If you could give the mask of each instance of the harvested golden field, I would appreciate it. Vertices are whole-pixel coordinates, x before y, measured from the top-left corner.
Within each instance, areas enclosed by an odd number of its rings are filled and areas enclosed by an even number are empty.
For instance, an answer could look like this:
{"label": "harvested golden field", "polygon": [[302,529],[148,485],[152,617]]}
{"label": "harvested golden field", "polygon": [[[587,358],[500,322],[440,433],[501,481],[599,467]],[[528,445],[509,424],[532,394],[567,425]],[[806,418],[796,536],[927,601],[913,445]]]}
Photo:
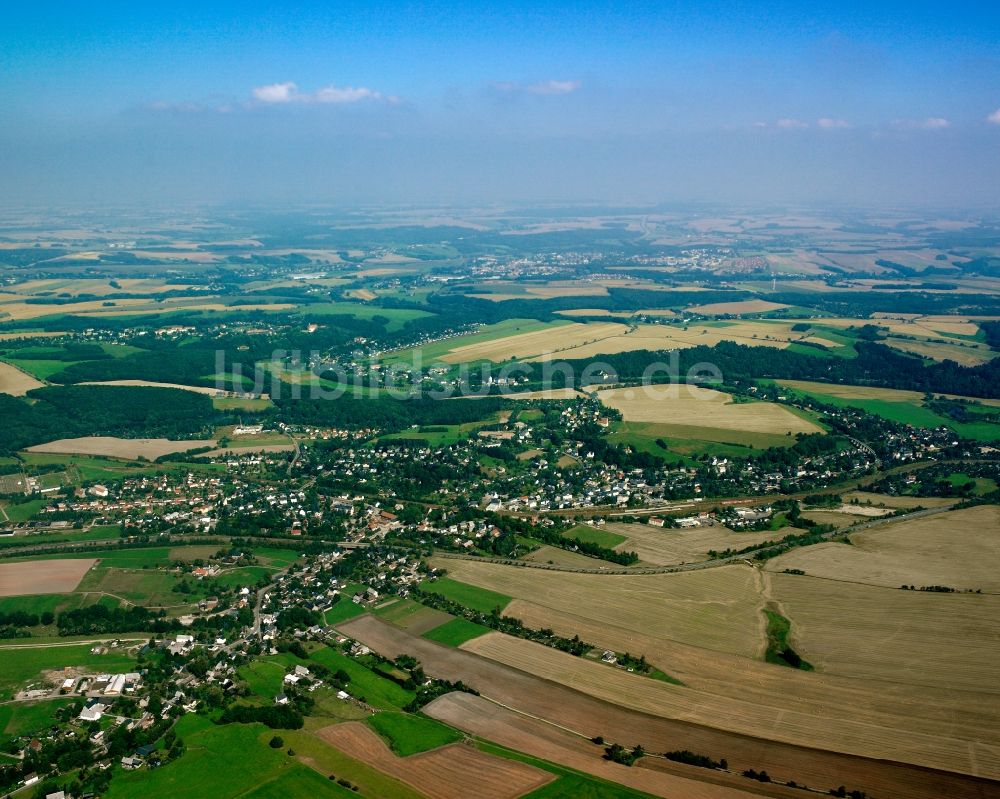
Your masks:
{"label": "harvested golden field", "polygon": [[[785,694],[780,681],[770,685],[780,696],[762,704],[747,697],[720,697],[709,692],[689,690],[581,658],[526,640],[489,632],[461,645],[461,649],[549,681],[568,686],[587,695],[618,706],[664,718],[684,720],[747,735],[767,737],[777,741],[949,769],[1000,775],[1000,756],[984,748],[973,756],[968,740],[997,741],[995,717],[988,733],[981,727],[974,731],[954,723],[928,722],[899,713],[871,713],[834,704],[829,694],[821,708],[806,712],[804,704]],[[980,713],[962,718],[967,722],[980,722]],[[739,680],[738,674],[730,674],[730,680]]]}
{"label": "harvested golden field", "polygon": [[29,447],[27,452],[92,455],[133,460],[143,457],[149,460],[154,460],[163,455],[216,445],[215,440],[191,440],[177,441],[166,439],[128,439],[100,436],[90,436],[79,438],[59,440]]}
{"label": "harvested golden field", "polygon": [[597,392],[601,402],[621,412],[626,421],[666,423],[759,433],[809,433],[822,432],[822,428],[778,404],[766,402],[734,403],[731,396],[711,389],[676,384],[668,386],[654,386],[614,389]]}
{"label": "harvested golden field", "polygon": [[[596,746],[586,737],[523,714],[515,712],[481,697],[465,693],[451,693],[439,698],[423,709],[425,714],[470,734],[515,750],[668,799],[683,797],[687,799],[724,799],[755,796],[734,787],[697,782],[698,777],[717,778],[723,775],[699,773],[692,768],[674,764],[677,774],[653,773],[643,768],[631,768],[603,759],[603,747]],[[734,783],[743,778],[733,775],[728,781]]]}
{"label": "harvested golden field", "polygon": [[[1000,710],[990,694],[957,691],[897,680],[856,679],[817,672],[797,671],[738,656],[701,649],[624,630],[567,613],[556,613],[517,599],[504,610],[531,627],[549,627],[562,636],[580,635],[583,640],[611,649],[644,654],[650,662],[684,683],[667,703],[668,694],[659,694],[660,709],[673,717],[749,735],[877,757],[887,756],[886,729],[895,737],[894,756],[909,762],[918,753],[917,762],[973,771],[987,763],[1000,775],[1000,761],[987,746],[1000,742]],[[972,741],[986,742],[978,755]],[[617,680],[614,670],[605,679]]]}
{"label": "harvested golden field", "polygon": [[8,287],[8,291],[27,296],[37,296],[47,292],[55,292],[65,295],[77,296],[83,294],[98,296],[106,296],[118,293],[143,294],[153,294],[169,291],[186,291],[193,287],[189,284],[175,284],[161,278],[117,278],[115,281],[121,288],[112,287],[110,280],[87,278],[74,278],[72,279],[44,279],[27,281]]}
{"label": "harvested golden field", "polygon": [[718,303],[689,307],[688,311],[705,315],[744,314],[754,314],[783,309],[789,307],[788,305],[759,299],[741,301]]}
{"label": "harvested golden field", "polygon": [[10,364],[0,361],[0,393],[16,396],[24,396],[28,391],[46,385],[33,376]]}
{"label": "harvested golden field", "polygon": [[[674,326],[654,324],[620,324],[613,322],[572,323],[558,328],[512,335],[485,342],[461,345],[461,338],[456,340],[456,346],[443,356],[444,361],[454,363],[487,360],[498,362],[514,358],[530,361],[548,360],[557,354],[562,359],[575,359],[640,350],[655,351],[688,348],[700,345],[712,346],[722,341],[732,341],[751,346],[787,347],[789,343],[809,338],[808,333],[791,331],[792,321],[768,321],[707,322],[687,329]],[[601,312],[602,317],[625,317],[634,315]],[[671,312],[641,311],[636,313],[667,315]],[[836,346],[834,342],[812,338],[823,345]]]}
{"label": "harvested golden field", "polygon": [[892,509],[906,509],[920,507],[933,508],[954,504],[955,500],[946,498],[899,496],[862,491],[853,491],[842,495],[845,501],[852,502],[856,499],[859,504]]}
{"label": "harvested golden field", "polygon": [[377,298],[377,295],[369,289],[351,289],[346,292],[346,296],[364,301],[371,301]]}
{"label": "harvested golden field", "polygon": [[[920,405],[925,394],[917,391],[806,381],[781,379],[774,382],[801,392],[821,394],[841,399],[880,400],[888,402],[907,402]],[[1000,399],[978,398],[952,394],[944,394],[945,397],[970,400],[993,407],[1000,407]]]}
{"label": "harvested golden field", "polygon": [[544,545],[530,553],[518,559],[522,561],[554,565],[564,568],[580,568],[585,569],[608,568],[621,568],[616,564],[558,547]]}
{"label": "harvested golden field", "polygon": [[0,597],[34,594],[44,594],[65,593],[74,591],[84,576],[97,561],[93,559],[53,559],[0,564]]}
{"label": "harvested golden field", "polygon": [[[641,742],[650,752],[685,748],[727,757],[732,769],[763,768],[775,776],[812,785],[840,784],[848,773],[854,785],[882,798],[983,797],[981,783],[969,778],[914,769],[899,763],[922,762],[942,768],[998,776],[1000,769],[994,744],[999,740],[996,706],[954,691],[920,688],[912,702],[896,685],[858,686],[858,681],[802,672],[672,643],[666,650],[671,656],[688,659],[689,674],[670,671],[689,686],[703,680],[704,690],[673,686],[547,649],[543,661],[554,655],[600,671],[604,683],[622,678],[660,687],[659,702],[673,690],[679,718],[664,718],[602,701],[563,684],[548,681],[464,651],[417,638],[366,615],[339,626],[342,631],[389,658],[408,653],[421,661],[429,674],[453,681],[462,680],[493,700],[590,737],[601,734],[608,740]],[[899,761],[860,760],[840,751]],[[719,728],[737,725],[748,729],[744,735]],[[784,737],[798,742],[798,746],[782,742]],[[826,752],[801,746],[826,747]]]}
{"label": "harvested golden field", "polygon": [[1000,708],[1000,682],[996,681],[997,655],[1000,650],[1000,629],[995,622],[1000,612],[1000,597],[994,595],[929,593],[846,583],[807,576],[771,574],[772,593],[783,614],[791,620],[796,650],[819,670],[862,680],[868,679],[991,694],[994,709]]}
{"label": "harvested golden field", "polygon": [[620,523],[607,523],[603,530],[628,537],[626,541],[615,548],[619,551],[635,551],[641,562],[657,565],[671,565],[706,560],[709,550],[723,551],[730,548],[739,549],[779,537],[785,533],[776,534],[772,532],[752,533],[735,533],[721,525],[681,529],[663,528],[642,524]]}
{"label": "harvested golden field", "polygon": [[[561,358],[581,358],[639,350],[655,351],[688,348],[701,345],[712,346],[723,341],[730,341],[750,346],[767,346],[782,349],[792,342],[808,338],[807,334],[791,331],[791,322],[755,321],[739,322],[721,322],[692,326],[687,329],[667,325],[645,324],[634,325],[626,332],[560,351]],[[830,341],[830,346],[837,346]]]}
{"label": "harvested golden field", "polygon": [[918,355],[938,361],[951,360],[966,366],[975,366],[990,361],[996,355],[987,345],[968,343],[964,344],[911,340],[891,336],[883,340],[885,344],[893,348]]}
{"label": "harvested golden field", "polygon": [[781,571],[787,568],[803,569],[810,576],[896,588],[904,584],[918,587],[935,585],[1000,593],[1000,506],[984,505],[975,507],[881,526],[870,531],[850,535],[852,545],[829,542],[791,551],[768,562],[768,571]]}
{"label": "harvested golden field", "polygon": [[92,300],[66,304],[34,304],[21,301],[0,302],[0,318],[6,318],[12,320],[24,320],[58,314],[91,314],[103,312],[110,313],[118,313],[138,307],[145,307],[156,310],[147,299],[131,298],[125,298],[109,301],[115,304],[107,307],[102,300]]}
{"label": "harvested golden field", "polygon": [[[898,314],[876,314],[874,323],[881,327],[887,328],[892,335],[916,336],[928,338],[940,338],[942,334],[975,336],[980,328],[969,317],[953,316],[922,316]],[[823,318],[822,324],[833,327],[846,328],[859,325],[859,320],[847,318]]]}
{"label": "harvested golden field", "polygon": [[529,765],[488,754],[465,744],[459,743],[402,758],[395,755],[375,732],[362,722],[345,722],[320,729],[315,734],[323,741],[349,756],[409,785],[431,799],[466,799],[472,795],[486,799],[514,799],[554,780],[554,775]]}
{"label": "harvested golden field", "polygon": [[624,333],[628,329],[625,325],[614,323],[571,323],[556,327],[455,347],[441,358],[445,362],[456,363],[486,360],[497,362],[505,361],[515,357],[525,359],[535,356],[560,352],[588,343],[613,337]]}
{"label": "harvested golden field", "polygon": [[596,622],[647,635],[721,651],[755,656],[762,650],[762,601],[755,586],[754,569],[732,566],[674,574],[652,575],[595,575],[527,569],[490,563],[460,560],[436,560],[435,565],[446,568],[451,578],[558,611],[585,615]]}
{"label": "harvested golden field", "polygon": [[211,396],[215,396],[220,393],[219,389],[210,387],[198,386],[130,379],[123,380],[103,381],[93,381],[83,382],[78,385],[134,386],[138,386],[177,389]]}
{"label": "harvested golden field", "polygon": [[543,390],[528,392],[515,392],[503,395],[508,399],[517,400],[534,400],[538,399],[547,400],[570,400],[584,397],[579,391],[571,387],[565,387],[563,388],[552,388]]}

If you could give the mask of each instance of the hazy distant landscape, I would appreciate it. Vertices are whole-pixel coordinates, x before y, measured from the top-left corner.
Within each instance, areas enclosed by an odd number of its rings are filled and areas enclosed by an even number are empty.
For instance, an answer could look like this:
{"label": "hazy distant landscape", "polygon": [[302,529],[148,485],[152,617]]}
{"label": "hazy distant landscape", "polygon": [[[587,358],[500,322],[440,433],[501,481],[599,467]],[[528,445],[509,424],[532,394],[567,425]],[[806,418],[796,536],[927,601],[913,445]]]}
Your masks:
{"label": "hazy distant landscape", "polygon": [[[999,453],[1000,222],[986,216],[853,212],[490,207],[357,212],[311,209],[114,217],[114,212],[6,216],[0,225],[0,404],[0,500],[4,700],[0,722],[6,750],[25,757],[0,765],[5,784],[16,788],[30,770],[47,771],[46,784],[115,797],[170,794],[185,774],[227,773],[211,790],[221,797],[286,795],[459,796],[474,788],[496,796],[792,796],[805,785],[874,796],[985,796],[1000,777],[1000,708],[994,689]],[[254,750],[257,788],[222,765],[227,752]],[[116,669],[138,675],[130,694],[108,694],[93,681]],[[66,752],[56,766],[42,766],[46,751]]]}
{"label": "hazy distant landscape", "polygon": [[0,799],[810,799],[986,799],[1000,796],[1000,322],[1000,12],[988,3],[531,3],[48,3],[5,8],[0,42]]}

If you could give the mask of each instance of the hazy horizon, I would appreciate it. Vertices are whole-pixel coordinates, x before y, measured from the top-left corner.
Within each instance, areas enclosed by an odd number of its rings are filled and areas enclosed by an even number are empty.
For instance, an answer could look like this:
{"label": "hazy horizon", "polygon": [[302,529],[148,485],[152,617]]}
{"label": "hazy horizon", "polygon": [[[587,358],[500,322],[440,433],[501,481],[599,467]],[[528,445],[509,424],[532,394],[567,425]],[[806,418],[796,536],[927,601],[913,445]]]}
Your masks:
{"label": "hazy horizon", "polygon": [[205,7],[182,3],[155,10],[113,4],[86,10],[53,6],[11,10],[0,34],[0,98],[7,113],[0,135],[0,171],[6,191],[3,204],[170,203],[484,204],[519,202],[815,204],[996,207],[1000,197],[1000,12],[981,3],[841,5],[804,9],[788,2],[755,9],[723,3],[691,9],[678,4],[553,6],[518,4],[473,12],[442,3],[420,13],[411,7],[301,4],[276,11],[259,5]]}

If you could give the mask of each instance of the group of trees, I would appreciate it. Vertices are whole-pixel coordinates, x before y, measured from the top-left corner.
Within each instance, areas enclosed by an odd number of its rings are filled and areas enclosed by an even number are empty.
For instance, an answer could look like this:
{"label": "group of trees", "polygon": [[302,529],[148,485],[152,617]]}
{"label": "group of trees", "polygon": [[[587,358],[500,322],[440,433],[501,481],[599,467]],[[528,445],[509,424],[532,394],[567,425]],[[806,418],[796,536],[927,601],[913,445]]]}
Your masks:
{"label": "group of trees", "polygon": [[49,386],[30,391],[26,400],[0,393],[0,416],[5,422],[0,428],[0,452],[15,452],[28,446],[63,438],[91,435],[182,438],[207,431],[216,415],[211,400],[208,396],[180,390],[149,387],[101,386]]}

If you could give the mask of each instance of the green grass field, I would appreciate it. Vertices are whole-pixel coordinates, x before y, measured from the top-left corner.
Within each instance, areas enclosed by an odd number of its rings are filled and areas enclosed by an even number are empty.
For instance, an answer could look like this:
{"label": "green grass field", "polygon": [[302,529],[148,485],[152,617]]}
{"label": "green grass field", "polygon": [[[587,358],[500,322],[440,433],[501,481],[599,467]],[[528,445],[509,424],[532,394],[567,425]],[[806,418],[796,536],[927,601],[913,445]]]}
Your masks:
{"label": "green grass field", "polygon": [[39,732],[57,723],[55,712],[60,708],[73,703],[75,699],[57,699],[38,702],[23,702],[0,705],[0,740]]}
{"label": "green grass field", "polygon": [[374,707],[385,710],[395,710],[406,706],[414,699],[414,692],[405,689],[393,682],[376,674],[354,659],[330,648],[322,648],[311,653],[311,659],[323,664],[333,670],[342,669],[350,676],[351,680],[347,690],[353,696],[363,700]]}
{"label": "green grass field", "polygon": [[[526,795],[522,799],[649,799],[651,795],[544,760],[492,743],[479,739],[476,742],[477,748],[490,754],[528,764],[558,776],[556,780]],[[595,744],[595,752],[599,750]]]}
{"label": "green grass field", "polygon": [[90,654],[91,644],[68,645],[70,646],[6,649],[0,650],[0,700],[9,699],[19,689],[24,687],[27,683],[39,680],[43,671],[63,668],[67,666],[78,666],[89,667],[102,672],[118,672],[130,670],[134,666],[135,660],[119,650],[113,650],[103,655]]}
{"label": "green grass field", "polygon": [[262,565],[281,568],[288,567],[300,559],[300,551],[291,549],[254,546],[252,550],[253,554]]}
{"label": "green grass field", "polygon": [[241,799],[289,799],[293,797],[358,797],[357,793],[339,785],[335,781],[324,777],[311,768],[299,765],[282,772],[274,779],[247,793],[241,795]]}
{"label": "green grass field", "polygon": [[263,577],[273,575],[273,569],[262,566],[249,566],[224,571],[216,577],[211,579],[211,585],[236,588],[247,587],[252,587]]}
{"label": "green grass field", "polygon": [[16,358],[6,358],[3,359],[40,380],[47,381],[51,376],[59,372],[76,363],[72,361],[52,360],[40,360]]}
{"label": "green grass field", "polygon": [[239,676],[246,681],[251,691],[268,702],[272,701],[274,696],[281,692],[284,675],[297,664],[309,665],[290,653],[279,653],[278,655],[256,658],[250,663],[239,668]]}
{"label": "green grass field", "polygon": [[150,607],[188,606],[206,594],[207,590],[201,583],[193,583],[194,593],[185,594],[171,590],[184,579],[177,575],[158,570],[128,569],[96,567],[88,572],[75,590],[82,592],[97,592],[128,601],[134,604]]}
{"label": "green grass field", "polygon": [[97,525],[90,529],[76,531],[69,529],[63,532],[43,534],[22,535],[0,538],[0,549],[7,547],[29,547],[49,543],[78,542],[97,542],[114,541],[120,538],[120,529],[118,525]]}
{"label": "green grass field", "polygon": [[949,427],[965,438],[982,441],[1000,440],[1000,424],[985,422],[957,422],[923,406],[918,398],[912,399],[902,398],[898,401],[885,399],[851,399],[834,396],[824,393],[819,385],[814,389],[807,390],[795,389],[788,389],[837,407],[854,407],[891,421],[923,428]]}
{"label": "green grass field", "polygon": [[434,628],[423,634],[423,638],[450,646],[457,647],[464,643],[490,631],[488,627],[474,623],[463,618],[455,618]]}
{"label": "green grass field", "polygon": [[[763,433],[707,427],[643,422],[613,422],[608,438],[612,443],[623,444],[671,461],[675,455],[690,456],[704,454],[735,456],[751,454],[754,449],[765,449],[769,447],[791,446],[797,440],[792,436],[787,436],[782,433]],[[656,441],[662,440],[668,445],[665,451]]]}
{"label": "green grass field", "polygon": [[971,482],[975,483],[975,488],[973,491],[974,496],[981,496],[991,492],[997,490],[997,484],[994,479],[981,477],[976,478],[964,473],[953,473],[946,478],[952,486],[959,486],[967,484]]}
{"label": "green grass field", "polygon": [[[56,614],[81,607],[85,604],[84,597],[80,594],[69,593],[67,594],[42,594],[6,597],[0,598],[0,612],[7,613],[18,611],[27,613],[38,614],[49,612]],[[11,643],[17,643],[14,639]]]}
{"label": "green grass field", "polygon": [[486,326],[473,333],[387,354],[381,359],[386,363],[412,363],[418,356],[424,365],[428,365],[438,360],[457,347],[486,342],[516,334],[533,332],[570,323],[569,320],[553,322],[543,322],[532,319],[508,319],[498,323]]}
{"label": "green grass field", "polygon": [[273,732],[258,724],[250,725],[235,724],[216,726],[201,716],[186,724],[189,715],[178,724],[178,734],[188,749],[183,757],[153,770],[124,771],[117,769],[105,799],[174,799],[179,796],[209,799],[230,799],[258,789],[301,766],[283,750],[270,749],[266,744]]}
{"label": "green grass field", "polygon": [[221,411],[234,410],[240,410],[254,412],[263,412],[274,405],[269,399],[244,399],[236,397],[214,397],[212,400],[214,408]]}
{"label": "green grass field", "polygon": [[498,607],[503,608],[511,602],[512,598],[497,592],[463,583],[447,577],[442,577],[435,581],[424,581],[420,586],[421,590],[437,593],[462,605],[482,612],[487,613]]}
{"label": "green grass field", "polygon": [[7,516],[12,522],[22,522],[30,520],[35,516],[48,504],[48,500],[42,499],[34,499],[16,504],[5,505],[4,509]]}
{"label": "green grass field", "polygon": [[341,594],[341,599],[329,610],[325,612],[324,616],[326,624],[331,625],[335,625],[340,622],[344,622],[367,612],[366,608],[351,601],[350,595],[345,592]]}
{"label": "green grass field", "polygon": [[60,466],[65,469],[67,482],[73,484],[97,481],[111,481],[131,476],[136,476],[180,472],[223,472],[226,468],[224,464],[207,464],[174,462],[163,464],[142,463],[97,456],[23,452],[21,454],[30,471],[30,466]]}
{"label": "green grass field", "polygon": [[443,746],[461,740],[462,735],[453,729],[439,722],[429,718],[401,712],[382,712],[369,717],[365,720],[389,745],[396,754],[403,757]]}
{"label": "green grass field", "polygon": [[[321,773],[347,779],[358,786],[360,795],[366,797],[390,797],[394,799],[423,799],[423,795],[404,783],[386,775],[372,767],[351,758],[319,739],[308,729],[293,731],[282,731],[281,735],[287,746],[293,748],[297,755],[309,759],[311,765]],[[297,799],[301,794],[291,794],[279,799]]]}
{"label": "green grass field", "polygon": [[591,543],[608,549],[612,549],[627,540],[627,537],[608,531],[588,525],[582,524],[573,527],[563,533],[564,537],[576,539],[587,543]]}
{"label": "green grass field", "polygon": [[462,424],[425,426],[415,430],[410,429],[380,437],[379,441],[400,439],[425,441],[429,447],[438,447],[449,446],[463,440],[473,437],[479,429],[496,422],[496,417]]}

